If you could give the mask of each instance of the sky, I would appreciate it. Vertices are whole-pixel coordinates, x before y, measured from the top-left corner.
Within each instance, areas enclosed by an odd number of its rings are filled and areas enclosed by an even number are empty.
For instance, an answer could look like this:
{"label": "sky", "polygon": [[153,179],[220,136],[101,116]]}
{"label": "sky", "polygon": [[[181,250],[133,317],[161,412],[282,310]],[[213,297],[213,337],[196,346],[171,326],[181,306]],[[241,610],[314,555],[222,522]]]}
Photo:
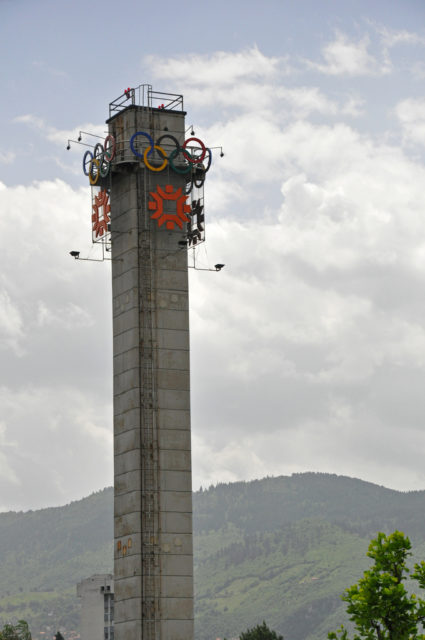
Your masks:
{"label": "sky", "polygon": [[0,0],[0,59],[2,103],[0,125],[0,510],[24,510],[65,504],[113,484],[111,274],[108,262],[76,262],[68,252],[77,248],[83,257],[100,257],[90,238],[91,193],[80,165],[84,146],[66,143],[81,131],[103,135],[110,102],[128,88],[150,83],[156,91],[183,94],[187,123],[209,147],[223,146],[224,156],[215,153],[205,186],[206,242],[197,252],[197,266],[227,265],[220,273],[190,270],[191,375],[193,487],[308,471],[349,475],[402,491],[425,489],[425,90],[425,3],[421,0],[267,0],[128,2],[65,0]]}

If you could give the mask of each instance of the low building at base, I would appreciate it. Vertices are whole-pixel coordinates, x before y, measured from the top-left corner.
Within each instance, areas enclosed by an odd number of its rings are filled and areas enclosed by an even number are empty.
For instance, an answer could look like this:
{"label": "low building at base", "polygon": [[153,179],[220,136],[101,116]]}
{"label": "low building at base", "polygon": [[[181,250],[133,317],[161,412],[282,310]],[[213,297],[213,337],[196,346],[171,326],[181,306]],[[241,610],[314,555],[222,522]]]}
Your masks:
{"label": "low building at base", "polygon": [[81,640],[114,640],[114,582],[112,574],[95,574],[83,580],[77,584],[77,596],[81,598]]}

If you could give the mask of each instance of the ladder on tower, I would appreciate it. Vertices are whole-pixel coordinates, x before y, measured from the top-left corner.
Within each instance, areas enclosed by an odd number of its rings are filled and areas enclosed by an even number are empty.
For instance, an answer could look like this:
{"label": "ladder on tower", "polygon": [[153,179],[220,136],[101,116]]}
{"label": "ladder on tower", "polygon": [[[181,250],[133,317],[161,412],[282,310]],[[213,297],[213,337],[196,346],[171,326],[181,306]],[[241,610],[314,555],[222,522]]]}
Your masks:
{"label": "ladder on tower", "polygon": [[153,253],[151,229],[146,218],[148,186],[146,182],[146,171],[143,172],[144,189],[139,188],[139,194],[144,194],[144,201],[139,203],[138,211],[142,213],[139,237],[140,249],[139,282],[142,318],[141,325],[141,397],[142,419],[141,435],[142,501],[142,618],[143,640],[159,640],[159,627],[157,623],[159,616],[159,555],[158,551],[159,537],[158,454],[158,438],[156,424],[156,398],[155,394],[154,357],[153,312],[155,313],[152,286],[152,271]]}

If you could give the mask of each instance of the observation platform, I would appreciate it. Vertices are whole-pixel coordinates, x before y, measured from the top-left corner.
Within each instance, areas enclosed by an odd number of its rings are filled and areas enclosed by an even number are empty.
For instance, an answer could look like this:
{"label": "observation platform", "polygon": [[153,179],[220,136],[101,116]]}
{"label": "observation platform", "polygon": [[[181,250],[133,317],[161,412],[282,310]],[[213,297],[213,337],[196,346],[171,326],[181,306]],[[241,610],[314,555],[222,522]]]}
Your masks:
{"label": "observation platform", "polygon": [[108,122],[118,114],[124,110],[133,107],[140,107],[149,110],[156,110],[180,112],[185,115],[183,104],[183,95],[154,91],[151,84],[142,84],[135,88],[128,88],[117,98],[109,104],[109,117]]}

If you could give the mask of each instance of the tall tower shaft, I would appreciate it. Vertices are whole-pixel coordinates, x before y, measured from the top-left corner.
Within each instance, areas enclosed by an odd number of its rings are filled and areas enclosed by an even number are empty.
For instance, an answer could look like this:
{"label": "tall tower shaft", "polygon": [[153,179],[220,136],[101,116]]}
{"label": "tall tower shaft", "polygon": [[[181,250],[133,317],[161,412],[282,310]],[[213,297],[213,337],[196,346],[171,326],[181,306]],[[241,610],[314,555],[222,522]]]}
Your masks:
{"label": "tall tower shaft", "polygon": [[[116,140],[116,153],[110,173],[113,312],[114,398],[114,472],[115,502],[114,525],[115,640],[193,640],[193,577],[189,349],[188,282],[187,251],[180,245],[185,229],[188,208],[185,195],[186,177],[178,169],[179,160],[187,163],[182,152],[185,136],[185,114],[182,109],[183,103],[168,100],[166,105],[154,108],[149,100],[142,106],[135,104],[133,89],[133,103],[112,109],[108,123],[109,132]],[[170,156],[174,148],[174,171],[170,162],[161,170],[164,159],[159,146]],[[179,149],[170,136],[178,140]]]}

